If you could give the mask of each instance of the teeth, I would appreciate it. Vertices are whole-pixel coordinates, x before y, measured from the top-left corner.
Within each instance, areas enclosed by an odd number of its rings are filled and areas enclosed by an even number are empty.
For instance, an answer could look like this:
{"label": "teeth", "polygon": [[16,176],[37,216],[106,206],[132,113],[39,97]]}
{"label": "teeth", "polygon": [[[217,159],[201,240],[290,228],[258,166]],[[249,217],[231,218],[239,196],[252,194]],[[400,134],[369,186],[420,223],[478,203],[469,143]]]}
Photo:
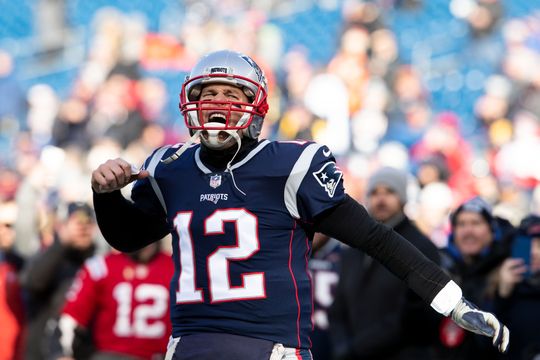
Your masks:
{"label": "teeth", "polygon": [[218,113],[213,113],[215,114],[211,114],[209,118],[220,118],[225,120],[226,118],[224,114]]}

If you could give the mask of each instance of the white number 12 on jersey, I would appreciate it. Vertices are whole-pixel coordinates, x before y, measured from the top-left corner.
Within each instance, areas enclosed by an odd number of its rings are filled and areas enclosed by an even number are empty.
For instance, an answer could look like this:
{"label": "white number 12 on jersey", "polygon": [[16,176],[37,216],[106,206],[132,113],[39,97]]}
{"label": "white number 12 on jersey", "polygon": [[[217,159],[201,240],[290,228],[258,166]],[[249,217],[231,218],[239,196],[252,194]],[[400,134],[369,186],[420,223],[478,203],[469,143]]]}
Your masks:
{"label": "white number 12 on jersey", "polygon": [[[247,300],[266,298],[264,272],[253,272],[241,274],[243,286],[231,286],[229,272],[229,262],[245,260],[249,258],[259,251],[260,246],[257,228],[257,217],[245,209],[225,209],[216,211],[204,220],[204,235],[215,235],[224,234],[224,222],[235,222],[236,236],[237,242],[235,246],[219,246],[207,259],[207,267],[209,283],[210,300],[212,303],[228,301]],[[190,228],[193,212],[179,212],[173,221],[179,236],[180,272],[176,297],[176,303],[194,303],[203,301],[203,290],[196,287],[196,272],[194,250]]]}

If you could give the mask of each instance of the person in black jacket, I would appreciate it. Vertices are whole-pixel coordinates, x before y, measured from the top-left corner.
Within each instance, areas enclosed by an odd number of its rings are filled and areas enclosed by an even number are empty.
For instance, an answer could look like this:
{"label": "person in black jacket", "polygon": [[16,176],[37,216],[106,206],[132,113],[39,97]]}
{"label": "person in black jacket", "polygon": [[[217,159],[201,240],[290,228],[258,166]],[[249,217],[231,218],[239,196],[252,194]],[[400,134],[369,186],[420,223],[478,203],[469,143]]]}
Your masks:
{"label": "person in black jacket", "polygon": [[[509,254],[509,244],[515,232],[514,227],[505,219],[494,216],[490,205],[479,197],[474,197],[460,205],[453,213],[450,218],[452,228],[447,247],[441,251],[442,267],[448,271],[454,281],[460,285],[464,294],[480,307],[494,311],[494,300],[498,267]],[[497,357],[496,352],[491,351],[490,343],[468,334],[444,319],[440,327],[440,359],[493,359]]]}
{"label": "person in black jacket", "polygon": [[57,236],[53,244],[38,254],[26,264],[21,275],[21,285],[28,295],[28,324],[26,352],[24,358],[28,360],[37,360],[44,359],[48,353],[49,339],[47,327],[49,321],[55,321],[65,301],[65,295],[70,287],[77,272],[81,267],[86,259],[92,256],[96,250],[94,241],[96,226],[93,209],[86,203],[73,202],[64,206],[60,206]]}
{"label": "person in black jacket", "polygon": [[512,253],[512,257],[505,259],[498,273],[497,292],[495,300],[495,312],[513,328],[512,338],[513,346],[509,348],[508,356],[503,359],[522,360],[540,359],[540,230],[540,215],[529,215],[522,220],[517,233],[513,240],[514,244]]}
{"label": "person in black jacket", "polygon": [[[330,313],[330,327],[337,359],[431,359],[439,316],[429,310],[418,296],[410,291],[403,283],[383,266],[364,253],[350,247],[343,255],[340,276],[335,300]],[[394,229],[435,263],[440,264],[440,258],[436,247],[412,222],[404,213],[404,207],[407,201],[407,172],[389,167],[382,167],[369,178],[367,189],[367,209],[373,218]]]}

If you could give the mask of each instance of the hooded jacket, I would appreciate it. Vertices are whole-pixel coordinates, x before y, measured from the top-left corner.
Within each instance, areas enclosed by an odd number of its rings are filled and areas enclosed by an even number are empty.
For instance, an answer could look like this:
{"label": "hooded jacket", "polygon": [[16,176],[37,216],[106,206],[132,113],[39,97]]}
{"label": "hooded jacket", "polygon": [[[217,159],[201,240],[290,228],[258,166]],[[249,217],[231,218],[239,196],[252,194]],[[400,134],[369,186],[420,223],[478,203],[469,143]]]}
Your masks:
{"label": "hooded jacket", "polygon": [[[516,229],[506,220],[494,216],[490,221],[493,233],[493,243],[470,262],[465,262],[454,242],[454,236],[453,231],[449,236],[448,246],[441,251],[442,268],[446,270],[457,284],[462,288],[463,296],[484,310],[493,312],[496,286],[496,274],[499,266],[510,255],[510,243]],[[439,359],[494,359],[498,357],[497,351],[491,344],[490,340],[462,330],[452,323],[450,319],[443,319],[439,329],[440,347]]]}

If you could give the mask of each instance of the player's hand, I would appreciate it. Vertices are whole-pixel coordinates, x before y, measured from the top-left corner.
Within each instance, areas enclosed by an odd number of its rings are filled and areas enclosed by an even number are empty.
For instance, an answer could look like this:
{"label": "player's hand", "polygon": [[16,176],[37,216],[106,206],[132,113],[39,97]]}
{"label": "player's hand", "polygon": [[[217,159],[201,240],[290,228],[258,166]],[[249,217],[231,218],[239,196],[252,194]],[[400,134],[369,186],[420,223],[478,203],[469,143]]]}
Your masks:
{"label": "player's hand", "polygon": [[149,176],[148,170],[139,170],[123,159],[118,158],[113,160],[109,160],[102,164],[95,170],[92,172],[91,183],[93,190],[97,193],[106,193],[121,189],[132,181],[145,178]]}
{"label": "player's hand", "polygon": [[500,352],[505,353],[507,350],[509,342],[509,329],[501,323],[499,321],[493,314],[479,310],[475,305],[463,298],[461,298],[451,314],[452,319],[461,327],[469,331],[492,338],[492,343]]}

